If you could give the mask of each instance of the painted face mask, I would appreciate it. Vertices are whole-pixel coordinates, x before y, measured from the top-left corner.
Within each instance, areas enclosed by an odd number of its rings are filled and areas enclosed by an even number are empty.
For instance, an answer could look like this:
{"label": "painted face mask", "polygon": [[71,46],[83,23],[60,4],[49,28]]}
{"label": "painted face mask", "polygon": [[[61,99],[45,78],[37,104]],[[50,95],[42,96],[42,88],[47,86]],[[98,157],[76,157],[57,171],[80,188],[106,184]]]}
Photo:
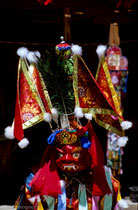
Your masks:
{"label": "painted face mask", "polygon": [[[55,143],[56,157],[56,164],[59,170],[65,173],[76,173],[80,171],[86,170],[90,165],[90,157],[88,149],[84,148],[83,147],[81,138],[78,138],[75,132],[71,132],[66,130],[63,130],[56,134],[55,139],[56,145]],[[88,138],[86,136],[87,140],[88,142]]]}
{"label": "painted face mask", "polygon": [[75,144],[73,145],[58,145],[56,148],[56,164],[59,170],[65,173],[73,174],[87,169],[90,167],[90,157],[89,153],[87,149],[82,148],[80,144],[75,145]]}

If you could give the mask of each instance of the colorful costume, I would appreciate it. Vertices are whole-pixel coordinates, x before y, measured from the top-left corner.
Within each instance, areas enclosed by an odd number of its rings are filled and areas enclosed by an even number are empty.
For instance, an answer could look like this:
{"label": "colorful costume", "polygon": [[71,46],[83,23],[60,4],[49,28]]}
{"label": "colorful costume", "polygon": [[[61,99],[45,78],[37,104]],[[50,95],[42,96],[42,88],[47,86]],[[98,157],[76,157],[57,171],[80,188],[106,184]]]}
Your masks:
{"label": "colorful costume", "polygon": [[[27,59],[22,57],[20,60],[18,81],[17,82],[17,96],[14,122],[12,127],[15,137],[20,141],[19,146],[24,147],[21,142],[24,142],[24,129],[25,129],[45,119],[50,125],[52,133],[47,140],[48,145],[42,159],[39,170],[29,176],[26,181],[23,191],[17,200],[15,205],[16,209],[20,209],[23,205],[27,209],[59,209],[57,210],[66,209],[108,209],[104,206],[110,205],[109,210],[121,199],[119,192],[119,184],[112,176],[109,169],[105,167],[103,151],[99,141],[93,129],[90,121],[93,117],[98,124],[111,131],[115,132],[121,136],[125,135],[121,125],[124,120],[118,111],[115,105],[111,94],[106,95],[98,83],[94,78],[81,56],[74,53],[72,58],[70,48],[67,44],[63,42],[56,47],[56,51],[47,52],[41,60],[34,53],[33,55],[38,62],[29,66]],[[83,127],[80,118],[85,116],[87,122]],[[53,128],[51,119],[56,123],[56,128]],[[108,195],[112,195],[109,199],[111,203],[106,201]],[[115,203],[112,201],[113,194]],[[77,52],[79,47],[77,45]]]}
{"label": "colorful costume", "polygon": [[[63,129],[59,130],[55,133],[51,134],[47,141],[49,144],[43,156],[40,169],[36,173],[35,175],[31,173],[27,179],[24,191],[22,194],[22,199],[16,201],[16,209],[20,209],[21,206],[28,206],[28,210],[32,207],[39,209],[83,209],[107,209],[103,206],[106,201],[107,203],[105,195],[114,194],[115,197],[120,187],[116,185],[117,181],[108,173],[105,174],[104,159],[103,152],[100,144],[93,130],[92,126],[90,122],[88,122],[87,125],[77,130],[68,131]],[[107,182],[107,177],[105,176],[109,176],[108,183],[110,179],[110,188]],[[116,187],[116,192],[113,188],[112,185]],[[112,203],[108,201],[108,205],[110,204],[112,207]]]}

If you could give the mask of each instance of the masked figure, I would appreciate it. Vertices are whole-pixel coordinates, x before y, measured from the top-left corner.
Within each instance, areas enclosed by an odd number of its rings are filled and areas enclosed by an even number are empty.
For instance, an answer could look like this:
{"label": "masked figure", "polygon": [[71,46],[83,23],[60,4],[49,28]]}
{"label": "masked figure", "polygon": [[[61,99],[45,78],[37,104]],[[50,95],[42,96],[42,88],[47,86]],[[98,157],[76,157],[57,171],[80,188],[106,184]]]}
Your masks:
{"label": "masked figure", "polygon": [[[124,120],[117,111],[112,99],[110,92],[106,95],[91,73],[81,56],[74,51],[71,58],[70,46],[63,42],[58,46],[58,50],[47,51],[43,58],[38,60],[37,64],[27,66],[27,60],[23,58],[20,59],[17,86],[17,96],[14,122],[12,128],[14,131],[14,136],[20,141],[19,144],[23,149],[25,140],[24,135],[24,129],[28,128],[44,120],[49,123],[52,133],[47,140],[48,145],[41,160],[40,168],[36,171],[30,174],[26,181],[23,191],[17,200],[15,206],[17,210],[23,207],[26,209],[34,209],[38,210],[53,209],[63,210],[68,209],[90,210],[107,209],[105,200],[106,196],[114,194],[115,202],[121,199],[119,192],[119,184],[105,168],[104,157],[103,151],[98,139],[93,129],[90,121],[93,117],[97,124],[111,131],[115,131],[119,135],[123,137],[124,133],[120,124]],[[87,123],[83,127],[79,119],[85,116]],[[58,125],[55,131],[51,125],[51,119]],[[24,114],[31,117],[24,120]],[[29,110],[24,108],[29,107]]]}
{"label": "masked figure", "polygon": [[51,134],[47,140],[49,144],[43,156],[40,169],[34,174],[32,172],[26,181],[24,193],[22,195],[23,199],[18,199],[16,203],[16,209],[18,209],[22,206],[28,206],[28,209],[32,208],[41,209],[104,209],[104,203],[105,195],[109,194],[113,194],[112,190],[113,189],[109,187],[105,173],[104,160],[103,152],[100,144],[98,138],[97,138],[90,122],[89,122],[84,126],[77,130],[72,130],[62,129],[58,130]]}

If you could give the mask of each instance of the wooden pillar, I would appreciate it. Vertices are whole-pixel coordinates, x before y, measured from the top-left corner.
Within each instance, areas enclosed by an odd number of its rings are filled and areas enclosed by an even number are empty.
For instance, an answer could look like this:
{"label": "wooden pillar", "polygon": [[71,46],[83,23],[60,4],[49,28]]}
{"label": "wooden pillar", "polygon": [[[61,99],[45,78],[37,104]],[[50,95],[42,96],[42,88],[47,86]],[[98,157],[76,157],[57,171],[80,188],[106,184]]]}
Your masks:
{"label": "wooden pillar", "polygon": [[111,25],[110,23],[109,37],[109,43],[110,47],[111,45],[115,45],[119,46],[120,44],[119,29],[118,24],[116,23],[112,23]]}
{"label": "wooden pillar", "polygon": [[70,21],[71,17],[70,8],[65,8],[64,11],[64,35],[65,41],[71,41],[71,34]]}

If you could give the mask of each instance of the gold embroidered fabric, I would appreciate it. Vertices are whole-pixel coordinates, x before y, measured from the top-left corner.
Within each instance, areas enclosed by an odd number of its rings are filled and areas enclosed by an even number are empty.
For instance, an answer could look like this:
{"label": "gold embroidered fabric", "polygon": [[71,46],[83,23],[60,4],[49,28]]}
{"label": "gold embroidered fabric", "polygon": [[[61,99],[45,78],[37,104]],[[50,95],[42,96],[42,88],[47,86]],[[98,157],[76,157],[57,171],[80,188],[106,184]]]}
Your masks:
{"label": "gold embroidered fabric", "polygon": [[[18,77],[19,87],[19,95],[20,111],[22,119],[23,127],[23,129],[25,129],[32,126],[37,123],[43,120],[43,117],[45,112],[49,112],[50,114],[50,109],[52,106],[48,97],[48,92],[47,94],[46,89],[44,86],[44,83],[42,83],[42,78],[40,81],[40,77],[39,73],[35,67],[34,67],[32,72],[30,72],[26,63],[25,60],[21,59],[20,58],[19,65],[19,73]],[[49,100],[47,103],[47,99]]]}
{"label": "gold embroidered fabric", "polygon": [[56,135],[56,141],[61,144],[75,144],[73,143],[77,142],[77,136],[73,133],[69,133],[68,131],[64,130],[61,131],[61,132]]}
{"label": "gold embroidered fabric", "polygon": [[81,56],[74,55],[74,68],[73,81],[73,85],[75,97],[75,103],[77,107],[81,107],[84,113],[91,113],[93,116],[96,122],[101,126],[109,130],[118,134],[119,135],[123,136],[124,134],[120,125],[120,122],[124,119],[121,119],[121,117],[115,110],[111,103],[108,99],[108,94],[107,97],[106,97],[102,90],[86,65],[84,61]]}
{"label": "gold embroidered fabric", "polygon": [[102,57],[100,61],[100,65],[99,63],[96,75],[96,78],[97,82],[105,96],[114,108],[119,115],[122,116],[122,112],[120,108],[120,105],[118,96],[116,92],[112,83],[111,77],[109,72],[107,64],[104,57]]}

